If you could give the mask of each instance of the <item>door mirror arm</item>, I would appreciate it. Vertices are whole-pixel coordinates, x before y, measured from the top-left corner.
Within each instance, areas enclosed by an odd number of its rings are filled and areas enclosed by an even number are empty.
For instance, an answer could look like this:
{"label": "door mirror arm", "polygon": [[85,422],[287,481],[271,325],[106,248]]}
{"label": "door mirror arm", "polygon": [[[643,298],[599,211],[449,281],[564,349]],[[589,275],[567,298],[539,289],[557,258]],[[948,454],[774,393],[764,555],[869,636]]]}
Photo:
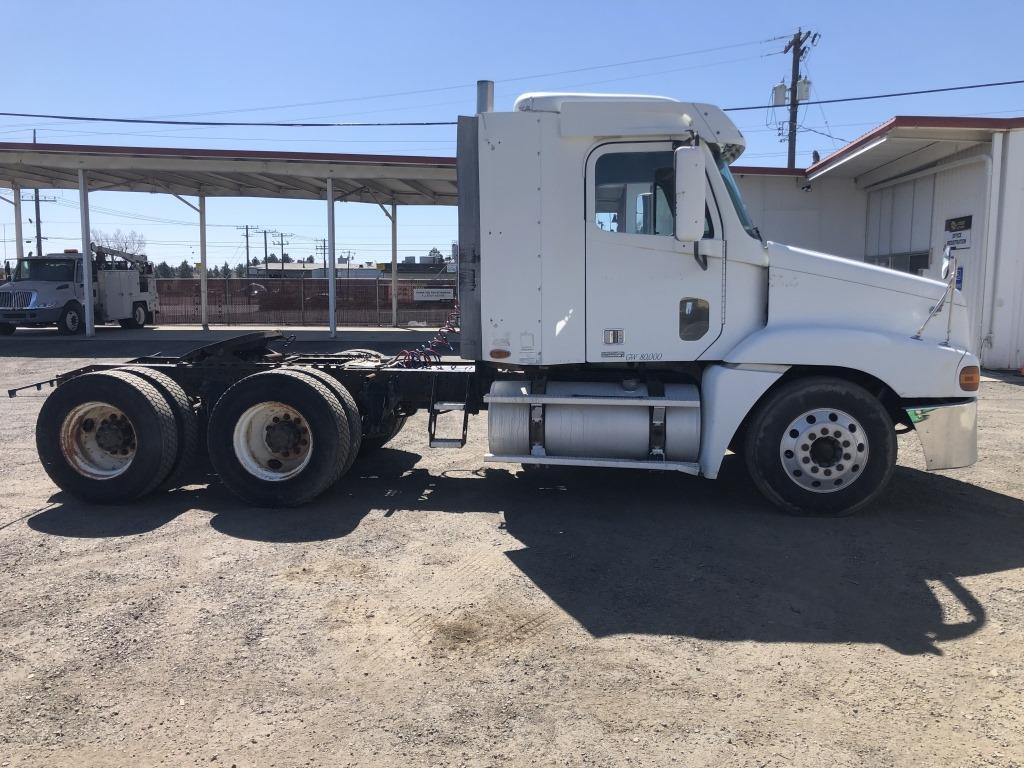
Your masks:
{"label": "door mirror arm", "polygon": [[694,249],[693,256],[695,260],[700,267],[702,271],[707,271],[708,267],[708,258],[706,254],[701,254],[699,246],[701,241],[699,240],[694,241]]}

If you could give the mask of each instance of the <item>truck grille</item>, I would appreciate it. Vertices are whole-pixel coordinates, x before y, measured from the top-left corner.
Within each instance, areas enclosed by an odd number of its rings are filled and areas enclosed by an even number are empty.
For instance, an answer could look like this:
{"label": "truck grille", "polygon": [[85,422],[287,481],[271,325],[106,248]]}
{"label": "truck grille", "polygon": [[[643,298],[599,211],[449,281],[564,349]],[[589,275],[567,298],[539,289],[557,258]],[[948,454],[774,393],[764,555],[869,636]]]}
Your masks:
{"label": "truck grille", "polygon": [[35,301],[35,291],[0,291],[0,309],[21,309],[28,308]]}

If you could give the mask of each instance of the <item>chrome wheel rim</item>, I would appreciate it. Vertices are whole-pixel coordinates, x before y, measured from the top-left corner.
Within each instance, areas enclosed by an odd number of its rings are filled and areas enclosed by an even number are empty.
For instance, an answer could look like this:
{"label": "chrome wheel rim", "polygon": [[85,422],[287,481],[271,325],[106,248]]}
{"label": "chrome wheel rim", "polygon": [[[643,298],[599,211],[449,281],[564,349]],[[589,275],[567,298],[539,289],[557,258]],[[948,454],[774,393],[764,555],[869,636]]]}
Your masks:
{"label": "chrome wheel rim", "polygon": [[251,406],[241,416],[236,424],[233,435],[233,447],[236,457],[243,468],[253,476],[265,481],[276,482],[287,480],[299,474],[309,463],[312,453],[313,436],[303,415],[293,407],[277,401],[268,401]]}
{"label": "chrome wheel rim", "polygon": [[789,479],[805,490],[817,493],[834,493],[846,488],[862,475],[869,457],[868,438],[862,426],[846,412],[835,409],[815,409],[802,414],[792,421],[783,433],[780,443],[780,459]]}
{"label": "chrome wheel rim", "polygon": [[120,476],[129,468],[137,452],[136,434],[134,426],[122,411],[107,403],[92,401],[77,406],[68,413],[61,425],[60,436],[61,451],[68,464],[81,474],[92,479],[107,480]]}

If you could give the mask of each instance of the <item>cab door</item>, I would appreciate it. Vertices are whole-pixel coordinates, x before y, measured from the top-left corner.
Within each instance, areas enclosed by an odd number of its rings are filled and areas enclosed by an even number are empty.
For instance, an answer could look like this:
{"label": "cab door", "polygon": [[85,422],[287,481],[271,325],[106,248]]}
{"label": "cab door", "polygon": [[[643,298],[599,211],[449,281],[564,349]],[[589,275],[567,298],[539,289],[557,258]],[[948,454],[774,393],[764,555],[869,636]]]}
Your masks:
{"label": "cab door", "polygon": [[647,362],[696,360],[720,334],[723,322],[725,253],[721,222],[709,185],[705,179],[707,206],[704,239],[697,243],[678,242],[674,236],[674,188],[673,147],[671,142],[633,142],[604,144],[591,152],[586,166],[586,330],[588,362]]}

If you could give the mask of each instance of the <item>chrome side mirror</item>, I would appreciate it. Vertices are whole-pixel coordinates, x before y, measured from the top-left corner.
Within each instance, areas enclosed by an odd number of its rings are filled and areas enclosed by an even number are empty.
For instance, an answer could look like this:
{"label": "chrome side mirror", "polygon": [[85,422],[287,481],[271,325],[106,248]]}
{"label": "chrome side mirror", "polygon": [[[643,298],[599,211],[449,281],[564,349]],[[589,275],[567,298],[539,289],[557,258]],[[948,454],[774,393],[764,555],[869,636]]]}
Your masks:
{"label": "chrome side mirror", "polygon": [[943,251],[942,274],[942,280],[948,280],[950,276],[950,268],[954,261],[952,257],[952,248],[950,245],[946,245]]}

